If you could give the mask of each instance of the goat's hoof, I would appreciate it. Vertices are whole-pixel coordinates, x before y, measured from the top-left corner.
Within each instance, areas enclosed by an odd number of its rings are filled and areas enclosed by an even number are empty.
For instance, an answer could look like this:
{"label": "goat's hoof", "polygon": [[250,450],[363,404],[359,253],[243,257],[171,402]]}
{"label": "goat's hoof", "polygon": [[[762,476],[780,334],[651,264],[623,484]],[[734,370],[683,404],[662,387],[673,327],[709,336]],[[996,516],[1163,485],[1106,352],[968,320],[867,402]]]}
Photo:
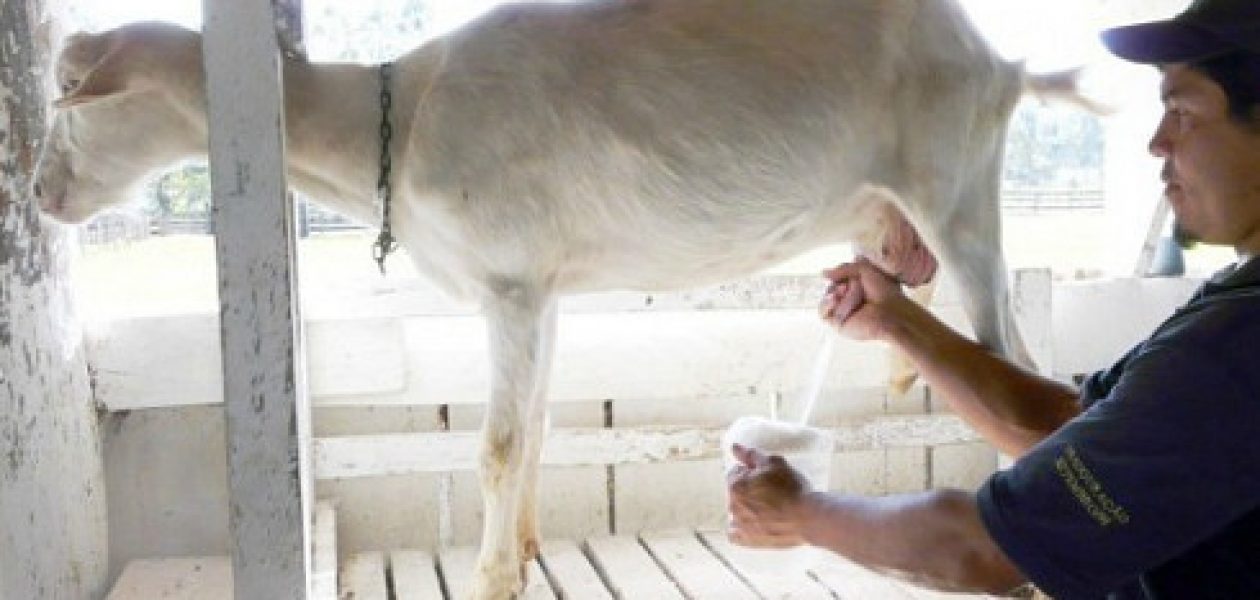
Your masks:
{"label": "goat's hoof", "polygon": [[523,589],[524,578],[523,570],[510,567],[502,568],[497,566],[490,569],[482,568],[478,570],[472,591],[468,596],[468,600],[510,600],[518,596]]}
{"label": "goat's hoof", "polygon": [[895,374],[890,377],[888,388],[892,396],[898,398],[904,397],[918,379],[918,372],[912,371]]}
{"label": "goat's hoof", "polygon": [[540,545],[537,539],[528,539],[523,542],[521,550],[522,562],[522,571],[526,567],[529,562],[539,557],[540,555]]}

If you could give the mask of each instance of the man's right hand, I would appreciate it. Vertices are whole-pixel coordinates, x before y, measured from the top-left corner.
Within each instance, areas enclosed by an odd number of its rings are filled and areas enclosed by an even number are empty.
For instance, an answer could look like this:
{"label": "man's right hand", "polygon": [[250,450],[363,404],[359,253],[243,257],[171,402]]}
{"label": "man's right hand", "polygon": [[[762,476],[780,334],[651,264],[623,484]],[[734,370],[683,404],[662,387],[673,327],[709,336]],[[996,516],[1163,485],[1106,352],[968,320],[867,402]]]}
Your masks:
{"label": "man's right hand", "polygon": [[858,340],[882,339],[885,335],[888,316],[888,307],[902,301],[908,302],[902,291],[900,283],[885,273],[864,257],[858,257],[855,261],[824,271],[823,275],[832,281],[820,303],[819,312],[822,319],[832,324],[845,336]]}

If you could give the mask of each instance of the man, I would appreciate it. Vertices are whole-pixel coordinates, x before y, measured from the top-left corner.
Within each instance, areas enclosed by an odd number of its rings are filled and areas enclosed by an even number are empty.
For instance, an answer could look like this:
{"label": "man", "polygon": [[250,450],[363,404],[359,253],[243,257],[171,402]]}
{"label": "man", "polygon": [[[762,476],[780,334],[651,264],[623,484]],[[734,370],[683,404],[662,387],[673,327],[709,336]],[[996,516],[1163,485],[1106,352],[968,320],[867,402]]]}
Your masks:
{"label": "man", "polygon": [[864,260],[828,271],[834,283],[820,306],[822,316],[851,338],[886,340],[911,358],[935,392],[987,439],[1016,460],[1011,468],[993,475],[976,493],[950,489],[872,499],[805,490],[802,478],[781,460],[747,448],[735,449],[742,463],[730,473],[731,538],[739,544],[779,548],[804,543],[827,548],[873,569],[894,572],[937,588],[1004,593],[1029,581],[1059,600],[1079,598],[1260,598],[1260,280],[1260,261],[1249,259],[1260,251],[1260,0],[1199,0],[1175,19],[1109,30],[1103,39],[1114,54],[1131,61],[1156,65],[1162,73],[1161,95],[1166,111],[1150,143],[1150,151],[1162,160],[1166,192],[1181,230],[1204,242],[1234,246],[1240,263],[1216,276],[1144,342],[1077,390],[1014,367],[954,332],[903,296],[897,284]]}

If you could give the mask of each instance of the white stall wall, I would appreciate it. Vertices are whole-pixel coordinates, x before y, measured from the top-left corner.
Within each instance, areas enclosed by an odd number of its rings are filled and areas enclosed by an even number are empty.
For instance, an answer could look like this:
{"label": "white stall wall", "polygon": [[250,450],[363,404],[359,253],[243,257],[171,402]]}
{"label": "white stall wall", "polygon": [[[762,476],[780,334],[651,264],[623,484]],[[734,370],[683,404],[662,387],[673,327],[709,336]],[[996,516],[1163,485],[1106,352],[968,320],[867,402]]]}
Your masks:
{"label": "white stall wall", "polygon": [[84,348],[67,281],[68,229],[42,220],[29,191],[34,160],[43,134],[46,72],[51,38],[42,0],[0,0],[0,600],[81,600],[101,597],[106,587],[106,505],[95,408],[90,394]]}

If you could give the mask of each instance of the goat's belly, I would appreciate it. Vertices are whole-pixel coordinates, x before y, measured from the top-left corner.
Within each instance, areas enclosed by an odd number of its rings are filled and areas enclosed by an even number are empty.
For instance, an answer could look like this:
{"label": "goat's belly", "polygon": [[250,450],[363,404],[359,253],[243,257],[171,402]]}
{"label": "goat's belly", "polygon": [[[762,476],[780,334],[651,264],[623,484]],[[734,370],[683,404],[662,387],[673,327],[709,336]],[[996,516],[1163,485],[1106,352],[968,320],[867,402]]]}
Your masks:
{"label": "goat's belly", "polygon": [[810,249],[811,245],[786,249],[757,252],[732,252],[721,255],[706,253],[645,253],[629,255],[606,255],[599,260],[587,261],[580,260],[562,266],[556,276],[556,286],[561,293],[580,293],[616,290],[661,291],[694,288],[743,278],[771,267]]}

